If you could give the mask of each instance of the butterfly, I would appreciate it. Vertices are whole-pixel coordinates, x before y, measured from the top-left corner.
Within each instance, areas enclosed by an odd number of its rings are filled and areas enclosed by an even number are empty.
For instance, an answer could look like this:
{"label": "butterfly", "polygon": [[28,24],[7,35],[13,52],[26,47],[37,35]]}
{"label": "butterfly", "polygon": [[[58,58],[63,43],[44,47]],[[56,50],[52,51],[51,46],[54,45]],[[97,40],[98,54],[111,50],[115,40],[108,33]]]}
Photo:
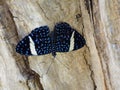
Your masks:
{"label": "butterfly", "polygon": [[86,42],[83,36],[70,26],[68,23],[64,22],[58,22],[60,23],[56,23],[54,27],[54,29],[51,33],[48,26],[42,26],[31,31],[31,33],[23,38],[17,45],[16,48],[16,52],[21,54],[24,55],[28,56],[33,55],[43,55],[47,54],[52,53],[52,54],[55,58],[56,54],[56,52],[67,52],[76,50],[82,48],[86,43]]}

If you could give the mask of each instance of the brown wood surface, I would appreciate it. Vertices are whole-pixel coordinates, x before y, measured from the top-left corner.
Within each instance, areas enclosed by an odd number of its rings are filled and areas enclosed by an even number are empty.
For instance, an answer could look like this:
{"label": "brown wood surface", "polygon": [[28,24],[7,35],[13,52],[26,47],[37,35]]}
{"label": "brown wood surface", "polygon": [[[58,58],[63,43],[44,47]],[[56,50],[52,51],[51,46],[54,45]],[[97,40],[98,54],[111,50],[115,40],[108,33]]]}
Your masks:
{"label": "brown wood surface", "polygon": [[[120,26],[120,0],[0,0],[0,90],[59,90],[120,90]],[[57,53],[56,58],[53,58],[51,54],[40,56],[34,56],[28,57],[22,56],[15,52],[15,47],[18,42],[35,28],[44,25],[48,25],[51,31],[53,30],[55,23],[59,22],[63,21],[67,22],[86,38],[86,45],[82,48],[76,51],[71,52],[67,53]]]}

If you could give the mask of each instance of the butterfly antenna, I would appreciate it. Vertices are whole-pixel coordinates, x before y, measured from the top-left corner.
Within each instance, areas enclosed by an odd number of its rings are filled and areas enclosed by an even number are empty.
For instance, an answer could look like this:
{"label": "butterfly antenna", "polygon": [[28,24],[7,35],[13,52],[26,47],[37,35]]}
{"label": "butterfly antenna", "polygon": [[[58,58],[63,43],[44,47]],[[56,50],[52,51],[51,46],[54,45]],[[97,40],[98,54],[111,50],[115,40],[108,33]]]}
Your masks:
{"label": "butterfly antenna", "polygon": [[63,63],[57,58],[55,59],[65,67],[68,69],[69,69],[69,67]]}
{"label": "butterfly antenna", "polygon": [[49,66],[48,65],[48,69],[46,73],[47,74],[49,73],[47,72],[51,69],[50,68],[52,65],[54,61],[53,58],[52,60]]}
{"label": "butterfly antenna", "polygon": [[[57,58],[55,59],[65,67],[68,69],[69,69],[69,67],[60,61],[59,60],[58,58],[54,57],[54,59]],[[52,65],[54,61],[53,58],[50,64],[46,73],[47,75],[49,71],[51,66],[52,66]]]}

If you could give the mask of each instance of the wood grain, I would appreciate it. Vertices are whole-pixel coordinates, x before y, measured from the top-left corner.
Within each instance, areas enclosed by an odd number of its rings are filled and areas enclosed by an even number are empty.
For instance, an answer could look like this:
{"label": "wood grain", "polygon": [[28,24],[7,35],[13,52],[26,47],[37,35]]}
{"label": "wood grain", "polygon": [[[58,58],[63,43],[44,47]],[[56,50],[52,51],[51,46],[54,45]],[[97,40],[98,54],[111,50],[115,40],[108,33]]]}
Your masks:
{"label": "wood grain", "polygon": [[[120,27],[119,29],[120,21],[120,8],[119,4],[120,4],[119,0],[59,0],[6,0],[2,1],[2,0],[0,2],[0,90],[59,90],[119,90],[120,86],[120,74],[119,76],[120,70],[120,61],[119,63],[120,57]],[[20,40],[29,33],[35,28],[40,26],[47,25],[49,26],[51,31],[53,30],[55,23],[59,22],[64,21],[69,23],[73,27],[85,37],[86,41],[86,45],[82,48],[76,51],[71,52],[67,53],[57,53],[56,58],[53,58],[51,54],[40,56],[34,56],[26,57],[20,55],[15,52],[15,47],[19,40]]]}

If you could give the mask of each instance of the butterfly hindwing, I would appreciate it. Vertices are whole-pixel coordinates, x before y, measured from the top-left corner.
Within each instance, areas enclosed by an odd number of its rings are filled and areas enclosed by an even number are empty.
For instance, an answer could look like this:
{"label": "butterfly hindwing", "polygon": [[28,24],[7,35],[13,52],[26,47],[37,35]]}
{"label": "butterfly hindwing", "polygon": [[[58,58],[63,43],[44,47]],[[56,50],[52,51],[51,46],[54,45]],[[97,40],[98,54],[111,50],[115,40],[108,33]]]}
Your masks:
{"label": "butterfly hindwing", "polygon": [[55,36],[56,52],[66,52],[76,50],[84,46],[85,44],[85,40],[82,35],[81,35],[67,23],[63,22],[59,22],[61,23],[57,23],[55,26],[54,31],[55,35],[54,33]]}
{"label": "butterfly hindwing", "polygon": [[28,55],[26,56],[31,55],[42,55],[46,54],[51,53],[52,48],[51,43],[51,39],[48,34],[50,33],[48,32],[50,32],[48,27],[47,26],[44,26],[37,28],[33,30],[30,34],[21,40],[16,47],[16,51],[21,54],[24,55]]}

